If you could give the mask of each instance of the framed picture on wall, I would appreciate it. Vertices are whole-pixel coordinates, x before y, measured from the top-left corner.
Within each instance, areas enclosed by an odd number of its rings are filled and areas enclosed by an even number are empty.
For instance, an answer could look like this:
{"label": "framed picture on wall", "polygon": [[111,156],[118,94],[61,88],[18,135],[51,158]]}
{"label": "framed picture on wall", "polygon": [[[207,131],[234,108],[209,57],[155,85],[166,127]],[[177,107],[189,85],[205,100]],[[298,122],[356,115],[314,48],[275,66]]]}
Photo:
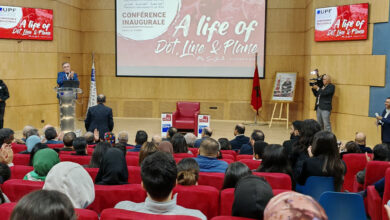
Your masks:
{"label": "framed picture on wall", "polygon": [[297,73],[285,73],[279,72],[276,74],[272,95],[272,101],[285,102],[293,102],[294,100],[295,89],[296,85],[296,81]]}

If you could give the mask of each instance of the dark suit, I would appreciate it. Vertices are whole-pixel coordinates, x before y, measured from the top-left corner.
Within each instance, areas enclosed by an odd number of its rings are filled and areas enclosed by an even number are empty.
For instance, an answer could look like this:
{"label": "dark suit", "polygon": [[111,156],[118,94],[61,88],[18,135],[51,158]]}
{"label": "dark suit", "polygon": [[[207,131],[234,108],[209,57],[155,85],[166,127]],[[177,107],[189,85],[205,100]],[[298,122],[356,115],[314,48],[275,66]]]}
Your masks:
{"label": "dark suit", "polygon": [[5,111],[6,103],[5,101],[9,98],[9,94],[8,89],[5,83],[1,80],[0,81],[0,129],[3,128],[4,120],[4,115]]}
{"label": "dark suit", "polygon": [[[324,88],[320,88],[318,91],[314,89],[311,90],[316,98],[315,110],[319,109],[318,108],[318,107],[322,110],[332,111],[332,99],[335,91],[335,87],[333,84],[329,84]],[[318,98],[320,98],[319,102],[318,104]]]}
{"label": "dark suit", "polygon": [[240,150],[243,144],[248,144],[250,140],[250,138],[243,135],[237,135],[234,139],[230,141],[231,147],[232,145],[232,150],[233,150],[237,151]]}
{"label": "dark suit", "polygon": [[385,119],[386,112],[386,108],[382,113],[381,117],[382,116],[383,117],[381,121],[383,123],[380,123],[382,128],[381,131],[382,144],[383,143],[390,143],[390,113]]}
{"label": "dark suit", "polygon": [[113,129],[114,125],[113,118],[112,109],[102,104],[97,105],[89,108],[88,110],[87,117],[85,121],[85,127],[87,131],[94,132],[94,129],[97,129],[99,132],[99,138],[103,140],[105,132],[111,132]]}
{"label": "dark suit", "polygon": [[74,73],[74,75],[72,79],[67,79],[66,73],[64,72],[58,72],[57,79],[57,85],[58,83],[59,87],[62,87],[63,85],[63,81],[68,80],[70,80],[79,81],[78,77],[76,73]]}
{"label": "dark suit", "polygon": [[239,154],[242,155],[253,155],[253,148],[250,144],[250,143],[248,144],[243,144],[241,148],[240,147],[240,151]]}

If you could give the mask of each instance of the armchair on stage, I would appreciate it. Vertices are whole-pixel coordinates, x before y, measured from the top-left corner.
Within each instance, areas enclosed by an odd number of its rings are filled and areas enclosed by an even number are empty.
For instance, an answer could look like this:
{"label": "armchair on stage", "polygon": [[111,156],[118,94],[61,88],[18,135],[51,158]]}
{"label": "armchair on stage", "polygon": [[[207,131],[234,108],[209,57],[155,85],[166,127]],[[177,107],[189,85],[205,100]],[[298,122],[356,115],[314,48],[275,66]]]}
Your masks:
{"label": "armchair on stage", "polygon": [[197,136],[198,134],[198,117],[200,109],[200,103],[198,102],[177,102],[176,105],[177,106],[176,110],[173,114],[172,124],[174,128],[180,129],[184,129],[193,130],[195,135]]}

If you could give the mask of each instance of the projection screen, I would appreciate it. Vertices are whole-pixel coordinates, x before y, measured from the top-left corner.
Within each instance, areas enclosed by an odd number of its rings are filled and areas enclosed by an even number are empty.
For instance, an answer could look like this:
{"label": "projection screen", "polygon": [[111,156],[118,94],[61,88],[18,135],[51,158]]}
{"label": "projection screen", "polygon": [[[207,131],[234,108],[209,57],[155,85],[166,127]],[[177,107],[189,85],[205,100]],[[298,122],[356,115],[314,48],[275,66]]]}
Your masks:
{"label": "projection screen", "polygon": [[200,77],[223,78],[249,78],[253,77],[256,53],[258,57],[257,61],[260,78],[264,78],[266,7],[266,0],[116,0],[116,76],[168,77]]}

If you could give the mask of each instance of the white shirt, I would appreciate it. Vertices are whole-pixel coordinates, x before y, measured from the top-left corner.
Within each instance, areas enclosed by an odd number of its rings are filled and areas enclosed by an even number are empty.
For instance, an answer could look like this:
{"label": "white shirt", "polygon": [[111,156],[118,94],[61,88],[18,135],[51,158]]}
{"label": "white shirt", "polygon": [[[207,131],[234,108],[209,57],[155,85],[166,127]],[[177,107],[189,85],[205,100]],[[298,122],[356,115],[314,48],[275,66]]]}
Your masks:
{"label": "white shirt", "polygon": [[386,113],[384,117],[385,118],[387,118],[389,116],[390,112],[390,110],[388,109],[386,109]]}

